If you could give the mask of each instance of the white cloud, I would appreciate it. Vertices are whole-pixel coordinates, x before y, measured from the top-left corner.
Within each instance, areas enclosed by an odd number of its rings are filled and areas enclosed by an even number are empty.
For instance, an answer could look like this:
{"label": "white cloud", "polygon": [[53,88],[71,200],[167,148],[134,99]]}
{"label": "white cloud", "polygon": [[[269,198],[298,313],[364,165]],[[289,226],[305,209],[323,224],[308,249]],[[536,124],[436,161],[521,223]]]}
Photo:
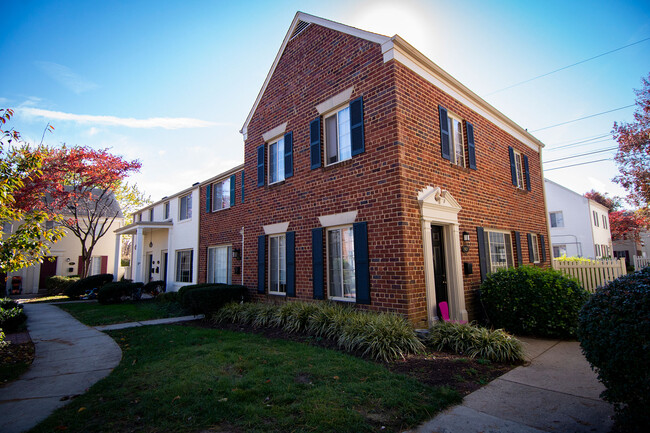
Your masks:
{"label": "white cloud", "polygon": [[79,94],[97,88],[98,85],[80,76],[67,67],[56,63],[43,61],[36,61],[35,64],[48,75],[56,81],[73,92]]}
{"label": "white cloud", "polygon": [[34,108],[20,108],[21,114],[30,117],[39,117],[51,120],[58,120],[71,121],[83,124],[89,124],[147,129],[154,128],[161,128],[171,130],[189,128],[200,128],[229,125],[226,123],[218,123],[190,118],[150,118],[144,119],[124,118],[113,116],[75,114]]}
{"label": "white cloud", "polygon": [[0,106],[7,106],[9,102],[9,99],[2,97],[0,97]]}
{"label": "white cloud", "polygon": [[89,136],[93,136],[96,135],[99,131],[99,129],[94,127],[92,127],[87,131],[87,135]]}

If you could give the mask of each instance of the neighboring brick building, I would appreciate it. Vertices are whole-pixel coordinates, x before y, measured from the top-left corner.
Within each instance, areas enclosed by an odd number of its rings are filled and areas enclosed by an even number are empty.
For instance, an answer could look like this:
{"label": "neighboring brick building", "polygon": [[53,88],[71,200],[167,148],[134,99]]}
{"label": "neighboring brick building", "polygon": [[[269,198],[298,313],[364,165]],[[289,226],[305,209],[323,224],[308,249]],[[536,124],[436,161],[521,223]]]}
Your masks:
{"label": "neighboring brick building", "polygon": [[[452,319],[465,320],[480,317],[476,293],[481,280],[490,270],[533,262],[548,267],[547,225],[540,154],[542,143],[451,77],[398,36],[386,37],[298,12],[242,129],[245,141],[244,170],[227,176],[237,198],[233,207],[218,210],[220,177],[201,183],[199,251],[199,281],[220,281],[214,276],[230,272],[233,283],[240,280],[261,298],[331,299],[362,304],[366,308],[404,314],[419,328],[438,315],[437,302],[448,301]],[[215,247],[229,248],[231,260],[218,259]]]}

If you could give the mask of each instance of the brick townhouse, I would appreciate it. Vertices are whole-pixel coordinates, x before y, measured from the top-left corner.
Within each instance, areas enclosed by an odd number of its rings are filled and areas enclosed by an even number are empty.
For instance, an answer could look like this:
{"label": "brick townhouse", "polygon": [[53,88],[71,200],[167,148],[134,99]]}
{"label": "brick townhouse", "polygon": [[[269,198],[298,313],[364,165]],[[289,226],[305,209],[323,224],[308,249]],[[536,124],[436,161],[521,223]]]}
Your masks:
{"label": "brick townhouse", "polygon": [[398,36],[386,37],[299,12],[293,21],[267,77],[241,131],[245,142],[244,169],[200,184],[199,281],[244,283],[257,298],[277,301],[325,299],[357,304],[369,309],[395,312],[406,316],[417,326],[425,326],[439,315],[438,303],[447,302],[452,319],[467,321],[481,316],[477,293],[482,278],[496,269],[527,264],[550,266],[541,157],[542,143],[449,75]]}

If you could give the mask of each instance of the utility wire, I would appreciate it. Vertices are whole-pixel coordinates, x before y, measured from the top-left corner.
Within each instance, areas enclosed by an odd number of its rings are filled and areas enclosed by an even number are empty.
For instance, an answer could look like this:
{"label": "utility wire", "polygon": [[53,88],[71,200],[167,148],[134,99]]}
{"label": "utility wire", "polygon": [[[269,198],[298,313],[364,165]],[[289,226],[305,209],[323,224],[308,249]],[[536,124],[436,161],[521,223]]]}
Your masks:
{"label": "utility wire", "polygon": [[611,158],[608,158],[604,159],[592,161],[580,163],[558,167],[543,170],[546,172],[554,170],[562,169],[577,166],[589,164],[606,161],[610,161],[613,159]]}
{"label": "utility wire", "polygon": [[609,148],[590,152],[574,155],[560,158],[552,160],[546,161],[543,162],[545,163],[550,163],[568,159],[571,159],[580,157],[594,154],[606,152],[618,149],[618,147],[611,147],[613,148]]}
{"label": "utility wire", "polygon": [[575,143],[577,139],[578,141],[602,138],[605,136],[609,136],[611,132],[605,132],[593,136],[578,138],[550,144],[547,144],[547,146],[552,146],[561,145],[569,143]]}
{"label": "utility wire", "polygon": [[636,104],[632,104],[630,105],[611,110],[599,113],[568,121],[553,125],[552,125],[528,132],[533,133],[531,132],[536,132],[560,126],[578,121],[583,120],[594,117],[613,112],[636,106]]}
{"label": "utility wire", "polygon": [[572,64],[552,71],[517,83],[489,93],[485,96],[489,96],[503,91],[526,83],[561,71],[572,67],[595,59],[604,56],[621,50],[640,43],[650,40],[650,37],[638,41],[621,47],[620,47],[581,61]]}
{"label": "utility wire", "polygon": [[549,152],[563,150],[570,148],[585,146],[604,142],[608,142],[612,141],[612,138],[604,138],[606,139],[602,139],[593,141],[587,141],[574,143],[562,146],[555,148],[547,149],[544,151]]}

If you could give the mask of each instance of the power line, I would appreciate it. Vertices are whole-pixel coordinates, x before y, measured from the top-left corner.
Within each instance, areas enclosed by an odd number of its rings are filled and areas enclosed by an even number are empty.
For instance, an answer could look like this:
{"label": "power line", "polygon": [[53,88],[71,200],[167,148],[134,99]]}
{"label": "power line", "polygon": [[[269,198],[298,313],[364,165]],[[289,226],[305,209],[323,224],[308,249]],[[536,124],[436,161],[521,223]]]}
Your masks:
{"label": "power line", "polygon": [[585,146],[596,144],[598,143],[609,142],[613,140],[612,138],[607,138],[599,140],[578,142],[555,148],[550,149],[546,149],[546,152],[550,152],[554,151],[563,150],[570,148]]}
{"label": "power line", "polygon": [[529,82],[561,71],[569,68],[598,58],[621,50],[640,43],[650,40],[650,37],[638,41],[621,47],[620,47],[581,61],[572,64],[552,71],[517,83],[489,93],[485,96],[489,96],[503,91]]}
{"label": "power line", "polygon": [[532,133],[560,126],[578,121],[583,120],[594,117],[613,112],[636,106],[632,104],[630,105],[611,110],[599,113],[568,121],[553,125],[552,125],[528,132]]}
{"label": "power line", "polygon": [[545,163],[550,163],[568,159],[576,158],[589,155],[606,152],[618,149],[618,147],[611,147],[613,148],[609,148],[590,152],[574,155],[560,158],[552,160],[546,161],[543,162]]}
{"label": "power line", "polygon": [[613,159],[611,158],[607,158],[605,159],[604,159],[574,164],[565,166],[558,167],[547,169],[545,169],[545,172],[566,168],[583,165],[589,164],[606,161],[610,161]]}
{"label": "power line", "polygon": [[576,140],[584,140],[595,139],[610,135],[610,134],[609,130],[608,132],[599,133],[599,134],[593,136],[578,138],[576,138],[564,141],[550,144],[547,144],[547,146],[554,146],[568,143],[572,143]]}

